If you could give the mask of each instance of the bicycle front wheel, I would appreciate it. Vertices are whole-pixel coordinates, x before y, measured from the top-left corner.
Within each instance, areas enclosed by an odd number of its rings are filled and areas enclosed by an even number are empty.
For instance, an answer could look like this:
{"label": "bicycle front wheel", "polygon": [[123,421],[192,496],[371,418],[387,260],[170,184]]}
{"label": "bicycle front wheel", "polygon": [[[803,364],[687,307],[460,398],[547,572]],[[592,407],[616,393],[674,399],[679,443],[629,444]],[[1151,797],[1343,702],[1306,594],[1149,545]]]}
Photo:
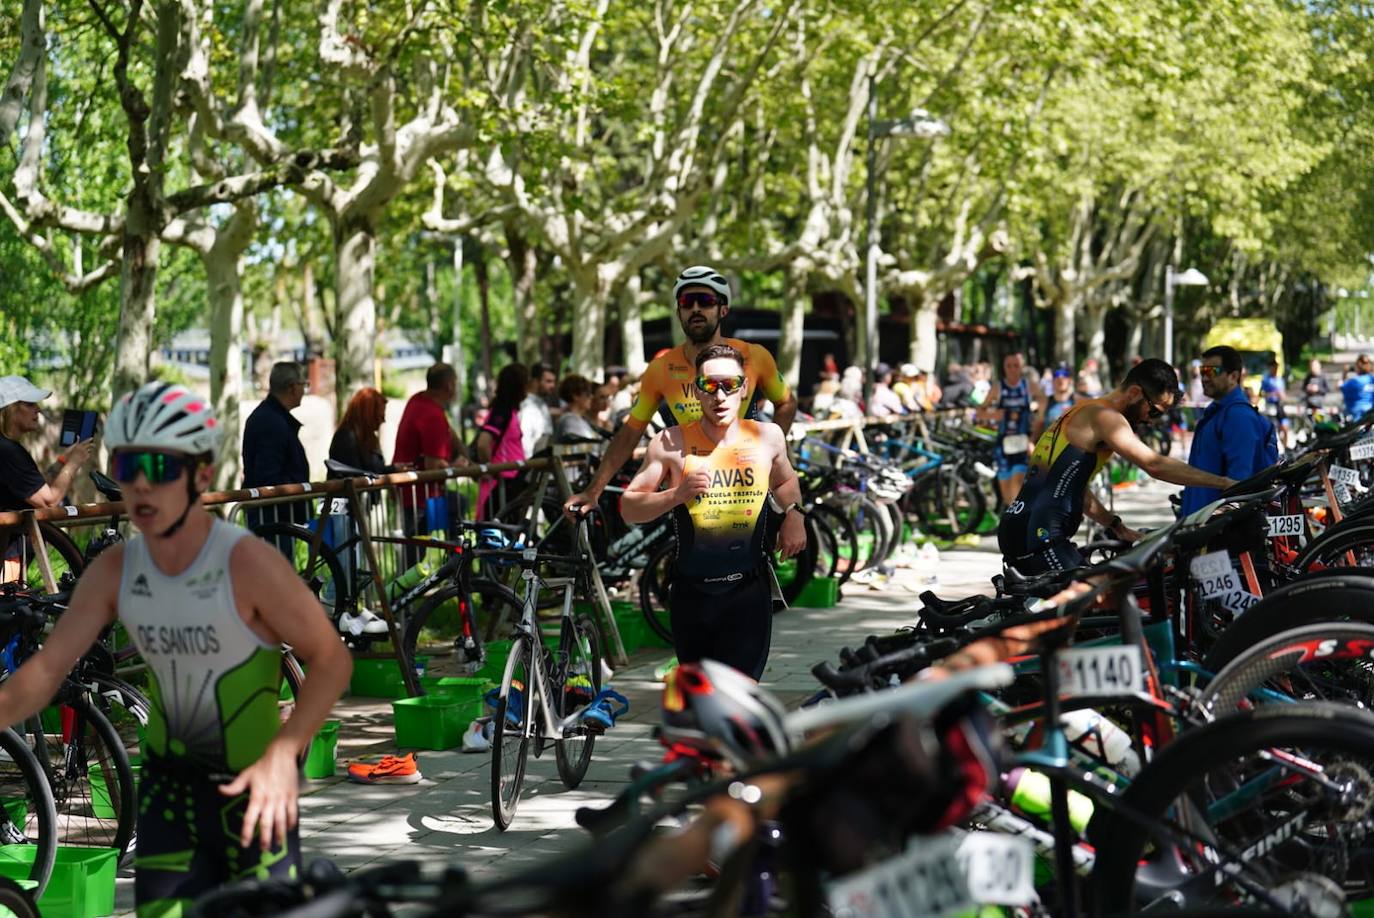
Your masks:
{"label": "bicycle front wheel", "polygon": [[40,725],[41,738],[35,733],[35,752],[42,751],[56,807],[58,842],[64,846],[113,848],[122,858],[133,835],[137,818],[133,775],[127,751],[111,722],[84,697],[71,699],[63,705],[71,714],[64,713],[59,735],[48,735]]}
{"label": "bicycle front wheel", "polygon": [[[600,634],[594,622],[589,616],[580,616],[572,620],[566,620],[560,639],[559,653],[555,664],[558,676],[550,682],[555,693],[554,708],[560,718],[567,717],[590,702],[601,691],[602,683]],[[591,761],[595,737],[583,722],[567,729],[561,741],[556,742],[555,755],[558,772],[563,783],[570,790],[578,787],[584,778]]]}
{"label": "bicycle front wheel", "polygon": [[532,718],[538,715],[532,640],[520,635],[513,643],[500,689],[495,713],[491,761],[492,814],[498,829],[505,831],[512,822],[518,805],[528,757]]}
{"label": "bicycle front wheel", "polygon": [[52,788],[40,762],[24,738],[12,729],[2,729],[0,733],[0,821],[0,844],[34,846],[35,857],[27,878],[39,884],[33,891],[35,899],[42,896],[52,871],[57,845],[57,817]]}

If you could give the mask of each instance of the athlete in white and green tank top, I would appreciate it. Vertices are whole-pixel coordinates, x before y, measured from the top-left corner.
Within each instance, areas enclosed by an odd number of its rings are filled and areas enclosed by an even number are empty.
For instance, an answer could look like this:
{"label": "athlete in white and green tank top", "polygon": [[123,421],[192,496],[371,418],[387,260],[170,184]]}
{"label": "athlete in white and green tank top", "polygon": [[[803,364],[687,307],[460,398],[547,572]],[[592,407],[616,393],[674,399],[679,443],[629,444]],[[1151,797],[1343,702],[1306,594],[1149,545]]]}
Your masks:
{"label": "athlete in white and green tank top", "polygon": [[[138,796],[135,899],[139,915],[161,918],[183,914],[199,896],[237,879],[293,878],[300,862],[298,831],[299,759],[348,682],[352,660],[318,601],[282,555],[264,541],[212,517],[199,501],[213,480],[218,429],[207,402],[192,391],[164,383],[150,383],[116,403],[105,426],[113,476],[122,486],[126,513],[141,536],[103,551],[81,574],[66,611],[40,649],[0,685],[0,727],[23,721],[49,703],[65,676],[109,624],[121,618],[148,665],[152,706]],[[277,704],[282,643],[289,643],[310,672],[289,718],[282,723]]]}
{"label": "athlete in white and green tank top", "polygon": [[125,546],[117,614],[150,669],[148,692],[151,707],[145,755],[224,774],[234,774],[259,759],[279,728],[278,696],[281,679],[281,648],[254,635],[239,615],[229,572],[230,552],[247,531],[214,519],[208,537],[193,565],[175,577],[162,574],[150,558],[144,539],[134,539]]}

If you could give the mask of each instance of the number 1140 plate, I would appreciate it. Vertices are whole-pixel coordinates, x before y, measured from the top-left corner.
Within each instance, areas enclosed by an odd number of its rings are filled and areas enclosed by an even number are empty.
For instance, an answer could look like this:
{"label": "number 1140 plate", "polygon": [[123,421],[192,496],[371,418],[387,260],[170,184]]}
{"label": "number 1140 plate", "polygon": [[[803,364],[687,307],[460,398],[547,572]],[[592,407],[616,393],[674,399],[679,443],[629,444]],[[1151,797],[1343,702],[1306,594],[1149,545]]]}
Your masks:
{"label": "number 1140 plate", "polygon": [[1068,697],[1093,696],[1131,696],[1144,690],[1144,673],[1140,648],[1134,645],[1070,648],[1056,655],[1060,684],[1060,695]]}

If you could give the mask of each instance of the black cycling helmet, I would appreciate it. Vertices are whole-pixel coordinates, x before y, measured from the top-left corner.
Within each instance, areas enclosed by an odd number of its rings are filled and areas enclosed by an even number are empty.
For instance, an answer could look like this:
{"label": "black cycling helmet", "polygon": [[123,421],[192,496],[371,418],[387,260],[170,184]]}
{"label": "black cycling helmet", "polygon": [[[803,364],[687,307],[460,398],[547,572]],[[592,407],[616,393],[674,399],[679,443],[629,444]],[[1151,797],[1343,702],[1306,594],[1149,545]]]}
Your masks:
{"label": "black cycling helmet", "polygon": [[684,746],[712,757],[728,759],[737,769],[745,769],[764,760],[784,754],[792,748],[784,725],[785,711],[777,699],[746,676],[728,665],[712,660],[703,660],[698,663],[681,664],[668,675],[663,693],[661,741],[668,746]]}

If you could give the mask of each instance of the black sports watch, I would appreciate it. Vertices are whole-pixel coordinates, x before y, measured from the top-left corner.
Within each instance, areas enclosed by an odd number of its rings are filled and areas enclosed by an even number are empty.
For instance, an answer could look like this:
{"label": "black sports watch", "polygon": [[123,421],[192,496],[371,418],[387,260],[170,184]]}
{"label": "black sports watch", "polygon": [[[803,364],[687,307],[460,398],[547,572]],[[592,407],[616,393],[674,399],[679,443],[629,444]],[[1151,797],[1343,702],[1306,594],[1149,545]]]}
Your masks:
{"label": "black sports watch", "polygon": [[1119,515],[1114,515],[1106,528],[1110,532],[1115,533],[1122,527],[1123,521]]}

